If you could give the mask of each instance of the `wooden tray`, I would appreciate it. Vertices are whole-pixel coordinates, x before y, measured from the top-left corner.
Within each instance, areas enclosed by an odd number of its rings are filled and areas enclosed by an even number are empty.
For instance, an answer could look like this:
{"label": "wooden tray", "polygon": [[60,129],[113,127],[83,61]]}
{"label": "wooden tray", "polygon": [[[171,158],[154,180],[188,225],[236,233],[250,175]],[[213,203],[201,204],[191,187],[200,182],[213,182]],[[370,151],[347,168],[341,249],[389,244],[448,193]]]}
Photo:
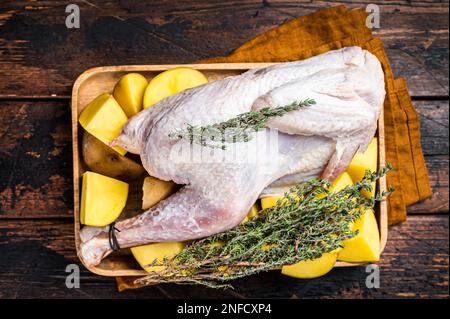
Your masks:
{"label": "wooden tray", "polygon": [[[80,203],[80,177],[86,169],[80,154],[80,144],[83,131],[78,123],[79,114],[94,98],[103,93],[112,91],[115,85],[122,75],[131,72],[139,72],[149,80],[161,72],[175,67],[186,66],[200,70],[211,81],[234,75],[238,75],[250,69],[269,66],[274,63],[231,63],[227,64],[200,64],[178,65],[141,65],[100,67],[89,69],[79,76],[74,85],[72,93],[72,120],[74,195],[74,223],[77,254],[80,255],[80,221],[79,217]],[[129,250],[124,250],[117,254],[113,254],[104,259],[101,264],[95,267],[86,267],[92,272],[104,276],[141,276],[146,274],[130,254]],[[141,212],[141,192],[142,180],[130,184],[130,194],[124,211],[122,215],[127,216],[137,212]],[[375,211],[379,227],[381,243],[381,252],[383,251],[387,240],[387,203],[383,201],[377,205]],[[385,147],[383,113],[379,118],[378,143],[379,155],[378,162],[380,167],[385,166]],[[337,262],[335,267],[343,267],[359,265],[362,263]],[[377,184],[377,189],[382,191],[386,190],[386,181],[383,177]]]}

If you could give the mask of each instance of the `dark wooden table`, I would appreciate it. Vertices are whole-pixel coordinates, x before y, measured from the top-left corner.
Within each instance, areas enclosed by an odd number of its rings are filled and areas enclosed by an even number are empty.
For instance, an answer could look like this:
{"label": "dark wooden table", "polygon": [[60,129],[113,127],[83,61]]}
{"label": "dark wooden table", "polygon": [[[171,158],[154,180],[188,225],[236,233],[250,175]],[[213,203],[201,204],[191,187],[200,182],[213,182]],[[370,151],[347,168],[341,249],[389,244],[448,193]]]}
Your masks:
{"label": "dark wooden table", "polygon": [[[211,298],[234,297],[240,298],[259,297],[291,298],[314,297],[336,298],[421,297],[448,297],[449,249],[448,214],[449,115],[448,30],[448,1],[356,1],[319,1],[315,4],[308,1],[200,1],[74,1],[81,9],[81,29],[66,29],[65,22],[67,1],[0,1],[0,298],[33,297],[154,298],[201,297]],[[184,63],[224,54],[260,33],[293,18],[327,6],[345,3],[352,7],[376,2],[381,6],[381,28],[375,32],[383,39],[396,76],[405,76],[421,119],[422,144],[434,192],[433,198],[410,208],[408,222],[390,228],[389,241],[381,262],[381,288],[369,290],[364,284],[366,275],[364,267],[335,269],[325,277],[308,281],[291,279],[272,272],[236,282],[236,290],[221,291],[189,286],[163,285],[121,293],[117,293],[114,279],[96,276],[81,268],[81,289],[66,289],[66,265],[78,262],[74,248],[73,230],[72,167],[70,116],[69,112],[71,88],[76,77],[86,69],[95,66],[133,64]]]}

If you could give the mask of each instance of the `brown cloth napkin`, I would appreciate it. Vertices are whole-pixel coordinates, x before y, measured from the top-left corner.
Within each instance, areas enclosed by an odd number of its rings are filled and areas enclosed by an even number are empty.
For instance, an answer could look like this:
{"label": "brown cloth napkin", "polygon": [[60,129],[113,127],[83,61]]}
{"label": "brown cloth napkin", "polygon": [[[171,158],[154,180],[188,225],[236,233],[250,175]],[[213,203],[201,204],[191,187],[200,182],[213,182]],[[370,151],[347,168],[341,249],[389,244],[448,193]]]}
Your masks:
{"label": "brown cloth napkin", "polygon": [[[349,10],[343,5],[319,11],[290,21],[254,38],[232,52],[229,56],[214,58],[199,62],[208,63],[258,62],[284,62],[305,59],[328,51],[350,46],[359,46],[375,54],[382,64],[384,72],[387,92],[384,106],[385,128],[386,162],[390,163],[397,169],[387,175],[388,186],[393,186],[396,190],[388,199],[388,208],[389,224],[395,224],[406,220],[406,207],[431,196],[431,190],[420,142],[419,118],[413,105],[404,79],[395,79],[380,38],[374,38],[370,29],[366,27],[366,20],[367,14],[363,9]],[[140,287],[133,283],[136,277],[117,277],[119,291]]]}

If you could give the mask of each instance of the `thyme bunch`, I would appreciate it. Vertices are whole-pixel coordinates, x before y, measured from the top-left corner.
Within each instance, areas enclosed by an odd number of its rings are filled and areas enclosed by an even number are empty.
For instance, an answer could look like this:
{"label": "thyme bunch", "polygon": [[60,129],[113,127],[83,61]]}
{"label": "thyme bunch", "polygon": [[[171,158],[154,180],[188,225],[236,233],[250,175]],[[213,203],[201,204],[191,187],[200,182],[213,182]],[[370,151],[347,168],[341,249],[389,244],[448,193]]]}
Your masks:
{"label": "thyme bunch", "polygon": [[261,272],[280,268],[285,265],[318,258],[325,253],[331,252],[341,247],[344,240],[354,237],[358,233],[351,230],[351,224],[357,220],[365,210],[374,207],[376,201],[380,201],[393,190],[380,194],[374,198],[367,199],[360,194],[361,190],[370,191],[372,182],[385,175],[392,167],[388,165],[378,172],[366,172],[365,177],[358,183],[335,193],[329,191],[330,182],[314,179],[294,187],[280,199],[274,207],[260,211],[258,215],[249,221],[232,229],[191,243],[173,258],[157,262],[152,262],[151,266],[166,266],[164,270],[152,273],[135,281],[142,284],[150,284],[156,282],[168,282],[184,284],[201,284],[211,287],[230,287],[227,281]]}
{"label": "thyme bunch", "polygon": [[217,147],[222,149],[226,149],[226,143],[247,142],[253,138],[253,133],[259,131],[265,127],[269,119],[273,117],[279,117],[284,115],[289,112],[294,111],[306,106],[310,106],[316,104],[315,100],[311,99],[307,99],[302,101],[296,101],[288,105],[273,108],[267,107],[257,110],[253,110],[239,115],[226,121],[211,125],[203,126],[194,126],[189,124],[186,128],[175,131],[169,134],[170,138],[176,140],[188,140],[191,144],[195,143],[202,146]]}

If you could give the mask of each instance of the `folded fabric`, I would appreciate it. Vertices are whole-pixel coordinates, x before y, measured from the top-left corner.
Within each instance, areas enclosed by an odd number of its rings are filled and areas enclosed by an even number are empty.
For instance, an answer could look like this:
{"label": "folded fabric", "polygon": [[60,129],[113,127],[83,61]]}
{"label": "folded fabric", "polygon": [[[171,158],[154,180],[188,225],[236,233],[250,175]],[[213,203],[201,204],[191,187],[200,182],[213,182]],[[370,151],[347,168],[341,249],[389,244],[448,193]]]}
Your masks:
{"label": "folded fabric", "polygon": [[[372,32],[366,25],[367,13],[361,9],[349,10],[344,6],[336,6],[294,19],[262,34],[247,42],[227,56],[208,59],[198,63],[266,62],[284,62],[305,59],[328,51],[350,46],[360,46],[377,56],[383,67],[386,84],[386,97],[384,106],[386,161],[395,167],[395,171],[389,173],[387,177],[387,185],[395,188],[395,192],[388,198],[388,212],[389,224],[395,224],[406,220],[406,207],[431,196],[431,190],[426,167],[421,148],[420,139],[419,118],[414,108],[404,79],[394,79],[390,64],[380,39],[372,37]],[[135,277],[117,277],[118,291],[141,287],[134,284]]]}

